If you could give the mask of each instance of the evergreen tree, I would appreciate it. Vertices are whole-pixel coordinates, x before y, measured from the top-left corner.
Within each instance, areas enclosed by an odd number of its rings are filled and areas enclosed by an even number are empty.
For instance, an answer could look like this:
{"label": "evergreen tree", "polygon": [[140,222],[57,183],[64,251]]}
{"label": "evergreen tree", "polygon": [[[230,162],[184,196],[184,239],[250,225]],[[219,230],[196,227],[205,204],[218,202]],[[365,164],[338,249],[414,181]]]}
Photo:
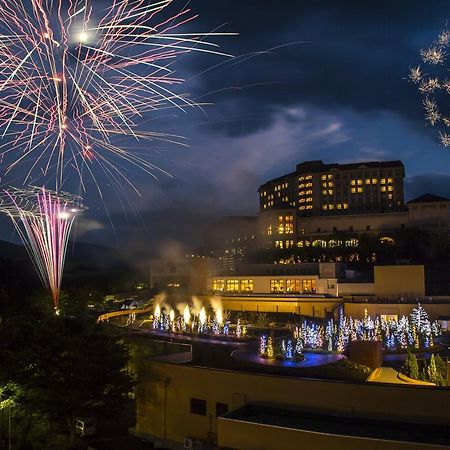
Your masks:
{"label": "evergreen tree", "polygon": [[418,363],[416,355],[411,352],[409,348],[407,351],[407,356],[405,366],[408,376],[414,379],[419,379],[419,370]]}

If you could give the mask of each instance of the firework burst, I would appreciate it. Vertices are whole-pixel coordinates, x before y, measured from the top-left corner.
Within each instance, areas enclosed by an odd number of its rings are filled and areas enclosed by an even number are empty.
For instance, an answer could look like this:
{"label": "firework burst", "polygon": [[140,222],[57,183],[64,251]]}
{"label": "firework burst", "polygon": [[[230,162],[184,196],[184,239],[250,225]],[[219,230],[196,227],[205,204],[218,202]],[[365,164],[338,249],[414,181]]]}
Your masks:
{"label": "firework burst", "polygon": [[[429,47],[420,51],[423,66],[417,66],[410,69],[409,80],[417,86],[418,90],[422,97],[422,102],[425,112],[425,120],[432,126],[438,128],[438,134],[441,144],[445,147],[450,147],[450,108],[448,108],[448,99],[447,95],[450,94],[450,81],[448,78],[448,69],[447,62],[448,52],[450,45],[450,32],[445,29]],[[430,75],[426,71],[432,72]]]}
{"label": "firework burst", "polygon": [[20,1],[0,0],[0,135],[3,140],[0,149],[5,175],[18,166],[25,168],[24,184],[37,177],[54,177],[58,192],[69,172],[76,172],[82,184],[84,175],[89,174],[95,180],[95,165],[100,166],[100,171],[119,186],[128,183],[135,188],[133,182],[121,171],[123,161],[136,166],[154,176],[160,169],[140,155],[128,151],[118,144],[118,139],[128,138],[139,141],[179,141],[178,137],[139,129],[143,116],[147,113],[164,108],[176,108],[182,111],[196,104],[186,96],[176,93],[174,86],[184,81],[175,75],[173,65],[178,56],[193,51],[220,55],[217,44],[206,41],[209,36],[228,33],[190,33],[186,31],[196,16],[187,8],[173,14],[173,0],[146,1],[142,0],[110,0],[110,5],[104,9],[104,3],[90,0],[36,0]]}
{"label": "firework burst", "polygon": [[58,304],[67,247],[71,229],[77,216],[84,209],[81,203],[81,198],[67,193],[59,193],[36,187],[25,189],[12,188],[2,191],[0,198],[0,211],[9,215],[12,220],[17,231],[29,254],[42,281],[52,294],[55,310],[58,311]]}

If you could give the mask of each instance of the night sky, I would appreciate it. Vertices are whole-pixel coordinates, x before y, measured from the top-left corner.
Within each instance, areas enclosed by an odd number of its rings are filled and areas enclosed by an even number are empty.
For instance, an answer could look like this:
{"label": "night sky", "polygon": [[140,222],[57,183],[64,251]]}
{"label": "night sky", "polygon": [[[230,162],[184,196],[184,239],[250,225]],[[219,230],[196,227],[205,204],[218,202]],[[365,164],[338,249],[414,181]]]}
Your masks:
{"label": "night sky", "polygon": [[[265,181],[294,170],[297,163],[309,159],[321,159],[325,162],[346,162],[372,160],[402,159],[406,170],[406,200],[426,192],[450,196],[450,151],[439,144],[436,130],[425,123],[420,97],[415,86],[407,80],[410,68],[420,63],[420,49],[428,46],[445,26],[450,14],[450,1],[357,0],[311,1],[291,0],[283,2],[272,0],[192,0],[188,5],[201,16],[191,27],[197,31],[220,31],[239,32],[238,36],[210,38],[220,44],[222,51],[235,55],[235,59],[197,54],[185,55],[177,64],[177,74],[187,80],[177,91],[186,92],[197,102],[210,104],[184,112],[158,112],[147,118],[143,127],[186,137],[189,147],[165,144],[139,150],[147,153],[148,159],[170,173],[173,178],[161,174],[157,181],[137,171],[130,172],[141,189],[142,198],[130,191],[121,205],[105,186],[105,207],[92,188],[84,197],[89,208],[78,228],[80,240],[143,250],[153,251],[177,241],[200,246],[203,227],[224,215],[253,215],[258,211],[257,187]],[[1,238],[11,239],[12,228],[2,217]],[[187,3],[174,1],[179,8]]]}

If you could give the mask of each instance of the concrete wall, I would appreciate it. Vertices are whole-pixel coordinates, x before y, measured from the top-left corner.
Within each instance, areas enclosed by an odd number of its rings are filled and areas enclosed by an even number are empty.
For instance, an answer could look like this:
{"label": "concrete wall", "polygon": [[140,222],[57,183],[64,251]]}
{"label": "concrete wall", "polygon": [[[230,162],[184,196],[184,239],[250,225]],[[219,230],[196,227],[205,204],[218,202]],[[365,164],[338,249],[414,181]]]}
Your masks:
{"label": "concrete wall", "polygon": [[[407,316],[407,315],[411,314],[413,308],[417,306],[416,304],[409,304],[369,303],[344,303],[344,309],[345,315],[350,316],[354,318],[361,319],[364,317],[364,310],[367,309],[369,316],[374,317],[378,315],[397,315],[399,318],[403,315]],[[428,313],[430,320],[436,320],[440,316],[450,316],[450,303],[444,303],[438,304],[432,303],[422,304],[422,305]]]}
{"label": "concrete wall", "polygon": [[391,441],[335,435],[330,434],[278,427],[262,424],[243,422],[221,417],[218,421],[218,443],[220,447],[244,450],[281,450],[296,450],[303,449],[326,450],[367,450],[433,450],[444,449],[448,447],[407,442]]}
{"label": "concrete wall", "polygon": [[374,266],[374,273],[375,295],[381,297],[425,297],[425,278],[423,265],[398,265],[396,266]]}
{"label": "concrete wall", "polygon": [[[218,370],[150,361],[146,361],[139,365],[138,377],[142,382],[136,389],[137,412],[136,432],[159,439],[167,439],[181,444],[186,437],[192,437],[206,441],[217,436],[217,421],[215,414],[217,402],[227,404],[230,411],[250,403],[258,402],[321,412],[352,414],[361,416],[421,423],[429,423],[450,425],[450,417],[448,409],[450,402],[450,389],[407,385],[390,385],[373,383],[359,384],[281,377]],[[206,416],[190,413],[190,398],[205,399],[207,406]],[[277,449],[282,447],[266,447]],[[239,444],[240,449],[246,449]]]}

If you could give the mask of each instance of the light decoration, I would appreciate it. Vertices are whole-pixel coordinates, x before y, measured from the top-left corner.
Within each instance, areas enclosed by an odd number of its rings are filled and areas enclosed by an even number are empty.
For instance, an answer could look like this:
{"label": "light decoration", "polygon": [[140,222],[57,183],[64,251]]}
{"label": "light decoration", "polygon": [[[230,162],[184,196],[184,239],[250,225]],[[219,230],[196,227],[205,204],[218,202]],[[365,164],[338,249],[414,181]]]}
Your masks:
{"label": "light decoration", "polygon": [[[397,320],[392,319],[371,318],[366,311],[362,320],[344,316],[342,309],[337,324],[331,319],[326,322],[325,326],[315,321],[303,321],[300,326],[295,327],[293,333],[293,355],[300,355],[305,351],[345,352],[351,340],[377,340],[382,342],[384,347],[387,351],[406,350],[408,346],[431,348],[434,344],[434,337],[441,335],[441,328],[437,321],[431,323],[425,310],[420,306],[414,309],[410,316],[403,316]],[[272,340],[272,344],[275,355],[284,355],[284,359],[289,359],[286,355],[291,353],[288,349],[288,343],[285,339],[277,344]],[[264,339],[260,343],[259,351],[261,356],[269,358]]]}
{"label": "light decoration", "polygon": [[0,191],[0,211],[8,215],[11,219],[20,238],[24,244],[43,283],[52,294],[55,312],[59,314],[58,306],[63,273],[69,236],[74,222],[78,215],[84,208],[81,203],[81,197],[62,192],[58,193],[42,187],[32,186],[26,189],[11,188]]}
{"label": "light decoration", "polygon": [[138,129],[145,114],[157,110],[173,108],[184,113],[188,107],[199,106],[185,95],[175,92],[173,87],[184,82],[174,73],[174,64],[178,57],[193,52],[230,57],[218,50],[218,44],[206,41],[213,36],[232,35],[236,33],[193,33],[186,29],[197,16],[184,7],[174,13],[172,0],[147,1],[115,0],[106,5],[102,2],[89,0],[0,0],[0,59],[2,69],[0,73],[0,133],[4,142],[0,150],[7,172],[21,165],[26,173],[25,180],[52,175],[59,191],[68,171],[78,176],[83,184],[84,173],[90,174],[95,181],[93,164],[97,165],[119,189],[123,183],[135,187],[132,179],[122,170],[123,162],[139,168],[153,176],[164,171],[124,145],[123,140],[183,142],[179,137]]}
{"label": "light decoration", "polygon": [[[193,314],[190,305],[185,305],[176,307],[183,313],[177,316],[176,310],[167,306],[162,307],[159,302],[154,307],[152,328],[156,331],[173,333],[210,334],[227,336],[230,335],[230,322],[226,320],[222,309],[215,308],[213,316],[208,314],[205,305],[201,307],[197,315]],[[235,330],[239,330],[239,334],[234,333],[235,336],[241,338],[245,337],[247,333],[247,326],[239,323]]]}

